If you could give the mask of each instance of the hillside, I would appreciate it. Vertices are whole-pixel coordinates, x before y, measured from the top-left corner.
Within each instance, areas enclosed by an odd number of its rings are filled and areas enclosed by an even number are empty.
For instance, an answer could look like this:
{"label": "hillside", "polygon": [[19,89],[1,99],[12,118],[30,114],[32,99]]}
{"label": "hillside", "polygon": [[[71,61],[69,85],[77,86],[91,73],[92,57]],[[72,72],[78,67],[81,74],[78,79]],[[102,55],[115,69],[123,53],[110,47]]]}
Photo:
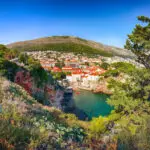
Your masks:
{"label": "hillside", "polygon": [[77,37],[65,36],[51,36],[53,37],[48,37],[36,39],[34,40],[24,41],[13,43],[7,45],[8,48],[13,48],[24,51],[39,50],[51,50],[69,52],[85,53],[90,54],[99,54],[103,56],[115,56],[130,57],[134,57],[134,56],[130,51],[123,49],[111,46],[103,45],[103,44],[88,40],[82,39]]}
{"label": "hillside", "polygon": [[[13,150],[16,149],[18,150],[33,149],[37,150],[42,149],[42,150],[47,149],[62,149],[66,148],[66,149],[70,150],[72,145],[77,148],[79,143],[82,141],[85,136],[82,128],[78,125],[83,122],[77,120],[77,119],[74,115],[66,114],[56,108],[44,106],[39,103],[26,92],[23,88],[16,84],[11,82],[4,78],[0,76],[0,98],[1,96],[0,105],[0,149],[4,150],[9,149]],[[71,124],[71,120],[73,121]],[[70,140],[72,141],[70,144]]]}

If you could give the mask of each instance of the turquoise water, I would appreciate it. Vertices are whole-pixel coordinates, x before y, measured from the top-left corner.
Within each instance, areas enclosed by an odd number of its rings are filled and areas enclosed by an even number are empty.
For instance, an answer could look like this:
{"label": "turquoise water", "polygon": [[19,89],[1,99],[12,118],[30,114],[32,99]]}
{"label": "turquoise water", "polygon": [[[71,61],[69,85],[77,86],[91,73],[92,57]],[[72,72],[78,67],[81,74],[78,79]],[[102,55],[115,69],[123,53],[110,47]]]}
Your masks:
{"label": "turquoise water", "polygon": [[95,94],[89,91],[86,91],[82,90],[78,95],[75,91],[74,94],[74,99],[76,107],[85,113],[88,117],[88,119],[92,119],[92,117],[96,117],[101,116],[99,115],[105,116],[109,115],[111,111],[113,108],[111,106],[106,103],[107,98],[109,98],[109,96],[105,94]]}

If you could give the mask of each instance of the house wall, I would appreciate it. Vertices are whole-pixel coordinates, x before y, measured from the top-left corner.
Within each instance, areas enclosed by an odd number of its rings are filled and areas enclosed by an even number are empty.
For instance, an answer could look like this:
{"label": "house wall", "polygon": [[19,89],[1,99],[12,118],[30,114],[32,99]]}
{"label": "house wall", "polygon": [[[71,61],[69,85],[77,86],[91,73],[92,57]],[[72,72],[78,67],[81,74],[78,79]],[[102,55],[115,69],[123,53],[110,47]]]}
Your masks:
{"label": "house wall", "polygon": [[81,74],[72,74],[72,82],[78,82],[76,81],[81,80]]}
{"label": "house wall", "polygon": [[72,82],[72,76],[66,76],[66,79],[70,82]]}

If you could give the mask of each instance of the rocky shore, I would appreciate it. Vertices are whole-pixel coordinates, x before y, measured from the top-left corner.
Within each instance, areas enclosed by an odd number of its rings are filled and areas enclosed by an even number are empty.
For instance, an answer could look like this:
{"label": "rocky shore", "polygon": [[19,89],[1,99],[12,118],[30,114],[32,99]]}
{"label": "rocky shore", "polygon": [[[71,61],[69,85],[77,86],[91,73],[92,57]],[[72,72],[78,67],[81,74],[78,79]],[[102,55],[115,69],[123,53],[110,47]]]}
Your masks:
{"label": "rocky shore", "polygon": [[77,85],[73,84],[71,85],[74,91],[79,90],[83,90],[92,91],[94,93],[101,93],[111,95],[112,94],[112,90],[111,92],[107,87],[107,85],[104,81],[103,83],[97,83],[97,85],[95,85],[95,84],[88,87],[83,86],[79,85],[75,84]]}
{"label": "rocky shore", "polygon": [[104,85],[99,84],[101,85],[99,85],[92,91],[95,93],[102,93],[110,95],[112,94],[112,90],[111,92],[104,83]]}

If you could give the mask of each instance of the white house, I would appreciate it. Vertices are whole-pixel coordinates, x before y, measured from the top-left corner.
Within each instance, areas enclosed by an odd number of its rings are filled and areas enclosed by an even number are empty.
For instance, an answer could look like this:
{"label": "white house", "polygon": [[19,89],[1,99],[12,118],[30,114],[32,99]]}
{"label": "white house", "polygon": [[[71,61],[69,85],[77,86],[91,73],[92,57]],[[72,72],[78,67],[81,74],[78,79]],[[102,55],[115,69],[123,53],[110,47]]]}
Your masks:
{"label": "white house", "polygon": [[98,81],[99,80],[99,76],[95,73],[93,73],[88,76],[88,80],[93,81]]}
{"label": "white house", "polygon": [[70,82],[72,82],[72,75],[66,75],[66,79]]}
{"label": "white house", "polygon": [[79,72],[75,72],[73,73],[72,74],[72,82],[76,82],[80,80],[81,80],[81,75],[83,74]]}

